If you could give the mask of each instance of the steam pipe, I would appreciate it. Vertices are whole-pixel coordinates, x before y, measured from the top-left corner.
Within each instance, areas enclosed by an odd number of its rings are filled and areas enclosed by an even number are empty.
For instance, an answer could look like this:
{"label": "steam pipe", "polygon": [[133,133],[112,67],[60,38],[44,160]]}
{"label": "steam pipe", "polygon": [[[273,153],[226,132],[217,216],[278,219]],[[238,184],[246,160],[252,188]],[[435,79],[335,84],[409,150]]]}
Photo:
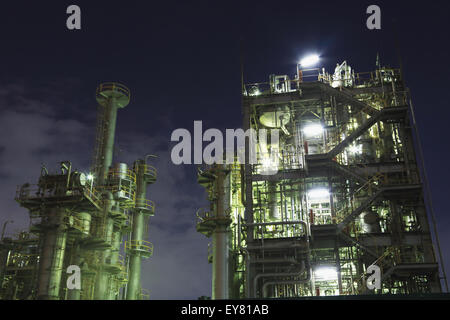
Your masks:
{"label": "steam pipe", "polygon": [[63,218],[64,220],[64,209],[58,208],[53,208],[47,213],[48,220],[46,223],[46,230],[43,235],[39,267],[38,280],[37,299],[50,300],[55,300],[59,299],[59,295],[61,280],[63,264],[65,254],[67,235],[67,233],[64,229]]}
{"label": "steam pipe", "polygon": [[104,133],[102,149],[99,169],[98,174],[98,179],[100,185],[104,184],[110,167],[112,163],[113,152],[114,148],[114,142],[118,107],[115,101],[117,100],[113,97],[111,97],[108,104],[106,106],[105,116],[106,126]]}
{"label": "steam pipe", "polygon": [[[261,273],[255,276],[253,283],[254,285],[254,297],[256,297],[257,289],[257,283],[259,279],[259,278],[266,277],[282,277],[297,276],[301,274],[306,269],[304,260],[301,261],[302,266],[301,270],[299,272],[291,273]],[[309,246],[308,244],[308,248],[305,253],[306,253],[306,260],[308,268],[307,269],[308,274],[306,279],[303,281],[305,282],[309,281],[311,277],[310,265],[310,251]],[[282,284],[284,282],[272,281],[273,282]],[[263,292],[264,294],[264,289],[265,287],[263,285]],[[268,285],[273,283],[269,282],[268,281]],[[296,281],[297,284],[300,281]],[[291,284],[289,283],[285,283],[284,284]]]}
{"label": "steam pipe", "polygon": [[5,230],[6,230],[6,226],[8,223],[12,223],[15,221],[11,220],[6,220],[3,225],[1,236],[1,240],[5,239],[4,238]]}
{"label": "steam pipe", "polygon": [[[100,262],[100,266],[97,274],[97,278],[95,282],[95,291],[94,298],[97,300],[105,300],[107,295],[110,296],[107,292],[109,281],[109,273],[103,269],[106,262],[107,257],[111,254],[111,248],[101,253]],[[103,195],[105,204],[103,209],[102,216],[105,220],[106,224],[105,226],[100,226],[105,228],[105,242],[111,244],[112,240],[113,225],[114,223],[113,219],[109,216],[112,208],[115,203],[113,195],[110,191],[103,192]]]}
{"label": "steam pipe", "polygon": [[[137,184],[136,193],[136,206],[133,211],[132,218],[132,229],[131,240],[138,243],[144,240],[144,226],[145,222],[144,215],[140,208],[144,207],[144,202],[146,197],[147,187],[147,182],[145,176],[145,167],[142,166],[146,164],[147,158],[151,155],[147,155],[144,160],[137,160],[135,163],[135,170],[137,174],[136,180]],[[141,268],[142,258],[139,252],[130,249],[129,254],[129,279],[126,292],[126,300],[136,300],[140,299],[141,289]]]}
{"label": "steam pipe", "polygon": [[259,259],[251,261],[252,264],[277,263],[289,263],[296,264],[300,263],[294,258],[278,259],[262,258],[264,259]]}
{"label": "steam pipe", "polygon": [[[297,276],[301,274],[306,270],[304,261],[301,262],[301,267],[300,271],[296,272],[288,273],[260,273],[256,275],[253,281],[253,287],[254,295],[256,298],[257,294],[257,285],[260,278],[275,277],[290,277]],[[288,259],[287,262],[291,262]]]}
{"label": "steam pipe", "polygon": [[[229,299],[229,271],[228,267],[229,261],[229,236],[228,225],[223,223],[218,223],[215,228],[212,234],[213,254],[212,292],[212,299]],[[226,175],[224,171],[224,167],[218,164],[217,169],[216,189],[217,191],[216,216],[219,220],[226,218],[227,214],[225,211],[225,192]]]}
{"label": "steam pipe", "polygon": [[273,222],[255,223],[248,223],[244,225],[247,226],[264,226],[279,225],[298,224],[302,225],[305,235],[308,235],[308,230],[307,225],[304,221],[298,220],[296,221],[281,221]]}
{"label": "steam pipe", "polygon": [[268,200],[269,212],[269,216],[271,220],[279,220],[280,218],[280,213],[278,209],[277,196],[277,186],[276,182],[269,181],[268,184]]}
{"label": "steam pipe", "polygon": [[262,290],[263,292],[263,298],[267,296],[267,287],[271,285],[280,284],[286,285],[291,284],[302,284],[310,281],[311,279],[311,272],[309,268],[306,268],[307,272],[307,275],[305,279],[297,280],[276,281],[271,281],[264,283]]}

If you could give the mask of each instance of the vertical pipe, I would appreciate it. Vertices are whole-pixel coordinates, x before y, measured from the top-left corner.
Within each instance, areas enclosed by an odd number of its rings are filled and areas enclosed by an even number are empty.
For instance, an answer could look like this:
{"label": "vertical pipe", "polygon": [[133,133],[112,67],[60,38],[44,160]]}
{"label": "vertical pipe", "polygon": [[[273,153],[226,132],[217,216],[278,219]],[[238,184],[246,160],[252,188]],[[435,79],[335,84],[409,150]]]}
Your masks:
{"label": "vertical pipe", "polygon": [[[250,149],[251,145],[246,138],[245,145],[245,160],[244,167],[244,182],[243,186],[245,189],[245,206],[244,217],[246,225],[251,225],[254,219],[253,214],[253,196],[252,173],[252,167],[250,164]],[[245,275],[246,281],[246,296],[251,297],[253,296],[251,284],[254,273],[250,265],[250,254],[246,254],[246,271]],[[243,122],[243,131],[250,129],[250,125],[251,105],[245,99],[244,94],[242,94]],[[254,234],[254,227],[252,226],[247,228],[247,246],[253,242]]]}
{"label": "vertical pipe", "polygon": [[[112,163],[115,133],[117,118],[117,113],[118,107],[115,96],[111,95],[108,101],[105,105],[103,129],[102,136],[100,139],[102,142],[100,159],[96,160],[101,162],[95,165],[98,170],[97,175],[98,185],[105,185],[109,169]],[[110,249],[100,254],[100,264],[95,284],[95,292],[94,296],[96,300],[101,300],[106,299],[108,295],[107,293],[110,274],[104,270],[104,265],[107,261],[106,260],[110,254]],[[112,238],[113,220],[108,216],[114,203],[109,195],[109,199],[105,201],[105,207],[103,211],[104,219],[106,219],[106,242],[110,243]]]}
{"label": "vertical pipe", "polygon": [[67,234],[64,228],[63,220],[64,216],[64,209],[54,208],[48,212],[47,217],[48,219],[45,223],[46,230],[43,235],[43,242],[40,254],[40,261],[38,279],[38,284],[37,299],[48,300],[55,300],[59,299],[60,286],[66,245]]}
{"label": "vertical pipe", "polygon": [[228,245],[227,231],[225,230],[226,226],[219,226],[212,236],[213,252],[213,292],[212,299],[228,299]]}
{"label": "vertical pipe", "polygon": [[331,223],[336,223],[335,211],[334,204],[334,197],[333,199],[334,192],[332,184],[332,180],[330,175],[328,175],[328,189],[330,190],[330,194],[329,198],[330,202],[331,220]]}
{"label": "vertical pipe", "polygon": [[[105,267],[110,264],[111,250],[113,249],[108,249],[100,253],[100,259],[98,268],[97,277],[95,283],[95,287],[94,300],[104,300],[109,299],[108,289],[109,287],[111,274]],[[105,225],[101,227],[104,231],[103,236],[106,243],[112,247],[113,230],[114,226],[114,221],[109,215],[113,206],[115,202],[112,198],[112,194],[108,193],[109,199],[105,199],[105,206],[103,211],[103,215],[106,216],[105,221]]]}
{"label": "vertical pipe", "polygon": [[[69,264],[73,265],[80,266],[81,262],[80,247],[80,245],[76,244],[74,244],[73,249],[71,252],[71,263]],[[81,289],[68,289],[67,292],[67,300],[80,300],[81,293]],[[83,275],[81,273],[81,279],[83,279]]]}
{"label": "vertical pipe", "polygon": [[[135,251],[130,251],[129,258],[129,270],[127,290],[126,297],[127,300],[136,300],[140,299],[141,288],[140,284],[141,276],[141,257],[139,253]],[[132,241],[136,241],[138,242],[143,240],[143,233],[144,217],[141,212],[137,212],[133,214],[133,224]]]}
{"label": "vertical pipe", "polygon": [[[136,190],[136,207],[133,212],[132,219],[132,229],[131,240],[135,243],[140,243],[144,238],[144,230],[145,224],[144,213],[139,209],[144,207],[145,203],[147,187],[147,182],[145,178],[145,163],[141,160],[135,161],[135,169],[137,173],[136,181],[137,185]],[[142,258],[138,252],[134,250],[129,250],[129,266],[128,283],[126,293],[126,300],[135,300],[140,299],[141,293],[141,264]]]}
{"label": "vertical pipe", "polygon": [[338,280],[338,287],[339,295],[343,294],[342,293],[342,283],[341,270],[341,266],[339,248],[337,243],[335,248],[336,262],[336,268]]}
{"label": "vertical pipe", "polygon": [[274,221],[279,220],[280,220],[280,213],[278,209],[277,192],[277,183],[273,181],[269,181],[268,184],[268,196],[269,216],[270,220]]}
{"label": "vertical pipe", "polygon": [[10,253],[10,249],[8,248],[2,248],[4,249],[0,250],[0,288],[4,287],[3,286],[3,283],[5,279],[4,277],[8,259],[8,257]]}
{"label": "vertical pipe", "polygon": [[116,99],[113,97],[111,97],[109,103],[105,107],[105,120],[103,136],[102,140],[103,140],[101,156],[98,175],[98,180],[100,185],[104,184],[108,174],[109,167],[111,166],[112,162],[114,144],[116,124],[117,120],[117,113],[118,107],[116,103]]}
{"label": "vertical pipe", "polygon": [[216,215],[218,223],[212,235],[213,253],[212,295],[212,299],[227,299],[229,296],[228,288],[229,280],[228,282],[229,274],[228,266],[229,254],[228,235],[227,233],[228,225],[219,222],[226,219],[225,204],[225,192],[224,188],[226,183],[225,178],[225,173],[222,166],[218,164],[217,169],[216,190],[217,194],[216,211]]}
{"label": "vertical pipe", "polygon": [[[114,229],[112,233],[112,240],[111,238],[112,247],[110,251],[109,262],[112,266],[118,266],[119,264],[119,253],[122,235],[120,231]],[[118,289],[116,285],[117,283],[115,276],[110,281],[113,286],[112,289],[111,289],[106,292],[106,299],[109,300],[117,300],[118,297],[117,292]]]}

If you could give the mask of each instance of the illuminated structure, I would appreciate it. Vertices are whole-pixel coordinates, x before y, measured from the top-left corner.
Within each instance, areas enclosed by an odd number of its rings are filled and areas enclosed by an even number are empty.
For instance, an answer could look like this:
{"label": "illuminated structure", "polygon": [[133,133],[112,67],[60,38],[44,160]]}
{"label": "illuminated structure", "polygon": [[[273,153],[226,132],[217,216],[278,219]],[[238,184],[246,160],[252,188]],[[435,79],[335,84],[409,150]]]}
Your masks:
{"label": "illuminated structure", "polygon": [[[103,300],[128,299],[132,300],[145,298],[147,294],[140,286],[141,268],[141,259],[151,256],[154,247],[145,238],[147,233],[148,217],[154,214],[154,203],[146,199],[147,184],[155,182],[156,176],[155,168],[147,164],[147,157],[135,161],[131,170],[125,163],[112,163],[117,113],[118,109],[127,106],[130,100],[130,91],[124,86],[117,83],[104,83],[97,88],[96,97],[98,104],[97,138],[92,171],[88,174],[74,170],[70,161],[61,161],[59,173],[51,173],[43,166],[37,185],[25,184],[18,188],[16,199],[20,205],[30,210],[31,230],[20,234],[18,239],[3,238],[0,244],[0,299]],[[81,289],[69,289],[66,284],[69,275],[67,268],[72,265],[77,266],[81,269]]]}
{"label": "illuminated structure", "polygon": [[[333,295],[434,293],[441,292],[439,265],[435,256],[423,195],[423,187],[413,143],[411,123],[409,119],[410,99],[398,69],[378,66],[374,72],[356,73],[344,62],[336,67],[334,74],[329,74],[323,69],[298,69],[296,77],[292,80],[286,75],[271,75],[268,83],[243,85],[243,130],[278,129],[280,134],[279,143],[258,141],[258,165],[249,165],[249,148],[246,148],[246,164],[227,165],[223,164],[200,168],[198,182],[206,188],[211,205],[209,209],[199,210],[197,230],[212,239],[210,259],[213,265],[212,299],[320,296]],[[380,266],[382,288],[372,291],[367,288],[367,268],[372,265]],[[272,175],[262,174],[269,165],[277,172]],[[278,156],[275,162],[267,155],[273,150]],[[304,60],[314,63],[318,58]]]}

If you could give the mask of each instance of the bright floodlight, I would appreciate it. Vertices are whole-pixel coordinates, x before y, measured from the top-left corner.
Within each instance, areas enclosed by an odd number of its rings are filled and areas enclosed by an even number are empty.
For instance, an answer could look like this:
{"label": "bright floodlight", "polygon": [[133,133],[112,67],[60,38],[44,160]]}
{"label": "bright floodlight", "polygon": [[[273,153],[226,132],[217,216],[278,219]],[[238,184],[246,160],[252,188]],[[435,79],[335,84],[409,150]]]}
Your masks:
{"label": "bright floodlight", "polygon": [[92,174],[88,174],[87,177],[88,180],[91,181],[95,178],[94,177]]}
{"label": "bright floodlight", "polygon": [[309,190],[307,193],[310,199],[318,199],[329,198],[330,194],[329,190],[324,188],[317,188],[315,189]]}
{"label": "bright floodlight", "polygon": [[323,132],[323,128],[321,124],[312,124],[305,126],[303,129],[304,134],[308,136],[316,136],[322,133]]}
{"label": "bright floodlight", "polygon": [[321,266],[314,270],[314,275],[317,280],[328,281],[333,280],[337,280],[338,276],[336,268],[332,267]]}
{"label": "bright floodlight", "polygon": [[351,145],[349,148],[350,153],[355,154],[361,154],[362,152],[362,146],[361,144],[359,145]]}
{"label": "bright floodlight", "polygon": [[300,61],[300,65],[303,67],[307,67],[311,66],[315,64],[319,61],[319,56],[317,55],[311,55],[304,58]]}

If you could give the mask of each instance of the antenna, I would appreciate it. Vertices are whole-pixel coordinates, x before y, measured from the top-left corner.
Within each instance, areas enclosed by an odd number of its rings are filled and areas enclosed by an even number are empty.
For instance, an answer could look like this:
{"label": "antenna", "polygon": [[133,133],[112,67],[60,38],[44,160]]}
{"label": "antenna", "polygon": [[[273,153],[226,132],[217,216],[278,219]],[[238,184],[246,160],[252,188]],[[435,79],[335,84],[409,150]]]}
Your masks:
{"label": "antenna", "polygon": [[244,80],[244,55],[245,57],[244,48],[244,38],[242,35],[240,38],[240,64],[241,82],[241,95],[245,93],[246,92]]}

